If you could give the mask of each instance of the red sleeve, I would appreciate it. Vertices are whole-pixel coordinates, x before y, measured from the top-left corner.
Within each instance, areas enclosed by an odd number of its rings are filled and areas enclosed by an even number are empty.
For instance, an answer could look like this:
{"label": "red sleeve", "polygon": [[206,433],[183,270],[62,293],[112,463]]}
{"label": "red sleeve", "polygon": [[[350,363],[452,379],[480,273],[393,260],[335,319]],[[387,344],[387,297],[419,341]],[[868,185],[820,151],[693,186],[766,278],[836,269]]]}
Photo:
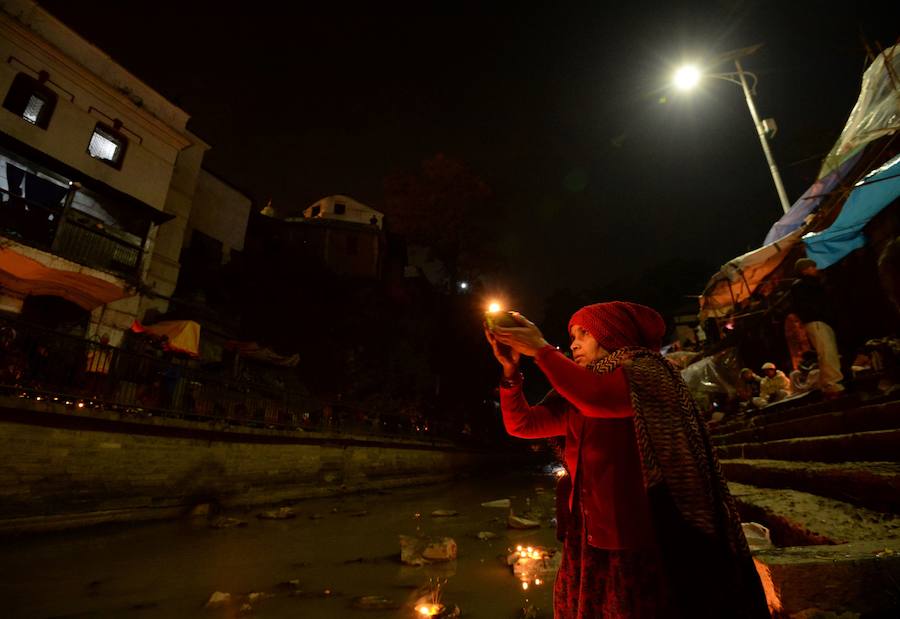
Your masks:
{"label": "red sleeve", "polygon": [[553,347],[548,345],[540,350],[535,357],[536,362],[554,388],[583,414],[588,417],[609,418],[622,418],[634,416],[627,379],[623,368],[618,368],[610,373],[599,374],[578,365]]}
{"label": "red sleeve", "polygon": [[504,425],[508,433],[512,436],[531,439],[540,438],[547,438],[566,434],[566,426],[565,409],[557,404],[565,404],[557,399],[556,403],[540,404],[533,407],[529,405],[522,391],[521,383],[515,387],[500,387],[500,398],[501,408]]}

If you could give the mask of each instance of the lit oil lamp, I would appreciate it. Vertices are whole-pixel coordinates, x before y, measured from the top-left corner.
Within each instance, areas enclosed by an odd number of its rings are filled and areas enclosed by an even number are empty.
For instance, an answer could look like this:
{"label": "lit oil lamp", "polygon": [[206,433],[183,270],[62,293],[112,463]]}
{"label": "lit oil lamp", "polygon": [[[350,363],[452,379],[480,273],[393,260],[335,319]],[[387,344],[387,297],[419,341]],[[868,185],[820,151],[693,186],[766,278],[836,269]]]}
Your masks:
{"label": "lit oil lamp", "polygon": [[429,580],[428,593],[415,602],[414,608],[418,617],[432,617],[436,619],[454,619],[460,616],[460,610],[456,605],[442,603],[440,599],[443,585],[447,583],[446,579]]}

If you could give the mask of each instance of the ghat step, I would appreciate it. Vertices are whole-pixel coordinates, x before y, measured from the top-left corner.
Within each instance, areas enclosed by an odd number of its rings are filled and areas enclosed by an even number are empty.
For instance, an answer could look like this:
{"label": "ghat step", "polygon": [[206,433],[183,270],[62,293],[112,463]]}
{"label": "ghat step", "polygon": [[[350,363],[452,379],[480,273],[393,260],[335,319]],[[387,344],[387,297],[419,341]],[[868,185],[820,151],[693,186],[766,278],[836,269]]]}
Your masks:
{"label": "ghat step", "polygon": [[900,539],[859,541],[839,545],[803,546],[757,551],[754,556],[764,581],[769,580],[784,613],[791,614],[812,608],[826,609],[836,613],[851,612],[874,617],[895,617],[900,615]]}
{"label": "ghat step", "polygon": [[716,450],[719,458],[723,460],[738,459],[766,459],[834,463],[851,461],[868,462],[879,462],[896,461],[900,455],[900,429],[883,430],[823,436],[792,438],[759,442],[745,442],[717,446]]}
{"label": "ghat step", "polygon": [[784,617],[811,608],[840,612],[870,613],[874,616],[898,616],[890,613],[900,605],[900,516],[877,512],[825,497],[789,489],[772,489],[731,482],[729,487],[736,500],[743,521],[754,521],[769,527],[775,547],[753,552],[771,603],[774,597]]}
{"label": "ghat step", "polygon": [[725,445],[752,442],[762,442],[794,438],[856,433],[883,430],[900,429],[900,402],[895,401],[886,403],[865,406],[848,410],[834,411],[786,419],[782,417],[767,418],[764,412],[749,419],[744,427],[723,433],[719,431],[713,438],[714,445]]}
{"label": "ghat step", "polygon": [[727,480],[767,488],[791,489],[807,492],[881,512],[900,514],[900,462],[845,462],[841,463],[805,462],[777,460],[732,459],[721,461]]}

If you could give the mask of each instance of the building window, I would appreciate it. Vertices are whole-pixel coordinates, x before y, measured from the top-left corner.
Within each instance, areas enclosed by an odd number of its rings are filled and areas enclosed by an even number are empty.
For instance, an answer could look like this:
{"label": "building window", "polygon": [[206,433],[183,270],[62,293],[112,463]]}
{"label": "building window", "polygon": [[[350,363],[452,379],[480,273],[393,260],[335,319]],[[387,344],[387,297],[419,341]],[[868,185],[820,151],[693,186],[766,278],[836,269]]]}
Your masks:
{"label": "building window", "polygon": [[121,167],[127,145],[127,139],[116,130],[101,123],[98,123],[93,132],[88,148],[88,152],[90,156],[118,169]]}
{"label": "building window", "polygon": [[346,238],[347,252],[348,255],[357,255],[359,247],[358,240],[357,236],[349,236]]}
{"label": "building window", "polygon": [[344,215],[346,212],[346,205],[343,203],[335,203],[334,206],[334,213],[338,215]]}
{"label": "building window", "polygon": [[47,79],[47,74],[42,72],[37,80],[23,73],[16,75],[3,103],[3,107],[19,116],[27,122],[43,129],[47,128],[55,107],[57,99],[56,94],[42,83]]}
{"label": "building window", "polygon": [[319,215],[321,211],[321,209],[320,205],[316,205],[312,207],[311,212],[311,217],[315,217]]}

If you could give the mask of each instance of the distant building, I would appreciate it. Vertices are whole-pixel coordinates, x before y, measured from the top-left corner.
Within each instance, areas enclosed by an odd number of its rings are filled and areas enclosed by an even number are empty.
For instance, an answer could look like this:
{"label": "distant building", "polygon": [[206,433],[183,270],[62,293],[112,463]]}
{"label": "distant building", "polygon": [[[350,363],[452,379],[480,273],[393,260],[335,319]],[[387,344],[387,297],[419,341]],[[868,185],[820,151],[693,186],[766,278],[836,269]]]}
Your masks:
{"label": "distant building", "polygon": [[301,260],[318,262],[336,274],[353,277],[380,278],[383,273],[386,242],[382,227],[383,217],[382,213],[346,196],[331,196],[320,200],[305,210],[303,217],[291,217],[284,219],[258,214],[254,219],[253,242],[257,251],[262,251],[281,260]]}
{"label": "distant building", "polygon": [[0,4],[0,100],[0,312],[51,321],[65,313],[69,332],[90,336],[106,334],[115,345],[131,323],[151,310],[165,312],[179,276],[179,257],[207,144],[185,129],[189,116],[30,0],[3,0]]}
{"label": "distant building", "polygon": [[[373,225],[382,230],[383,217],[382,213],[347,196],[341,195],[335,195],[321,199],[303,211],[303,219],[325,219],[335,221]],[[295,218],[288,218],[287,221],[295,221]]]}

